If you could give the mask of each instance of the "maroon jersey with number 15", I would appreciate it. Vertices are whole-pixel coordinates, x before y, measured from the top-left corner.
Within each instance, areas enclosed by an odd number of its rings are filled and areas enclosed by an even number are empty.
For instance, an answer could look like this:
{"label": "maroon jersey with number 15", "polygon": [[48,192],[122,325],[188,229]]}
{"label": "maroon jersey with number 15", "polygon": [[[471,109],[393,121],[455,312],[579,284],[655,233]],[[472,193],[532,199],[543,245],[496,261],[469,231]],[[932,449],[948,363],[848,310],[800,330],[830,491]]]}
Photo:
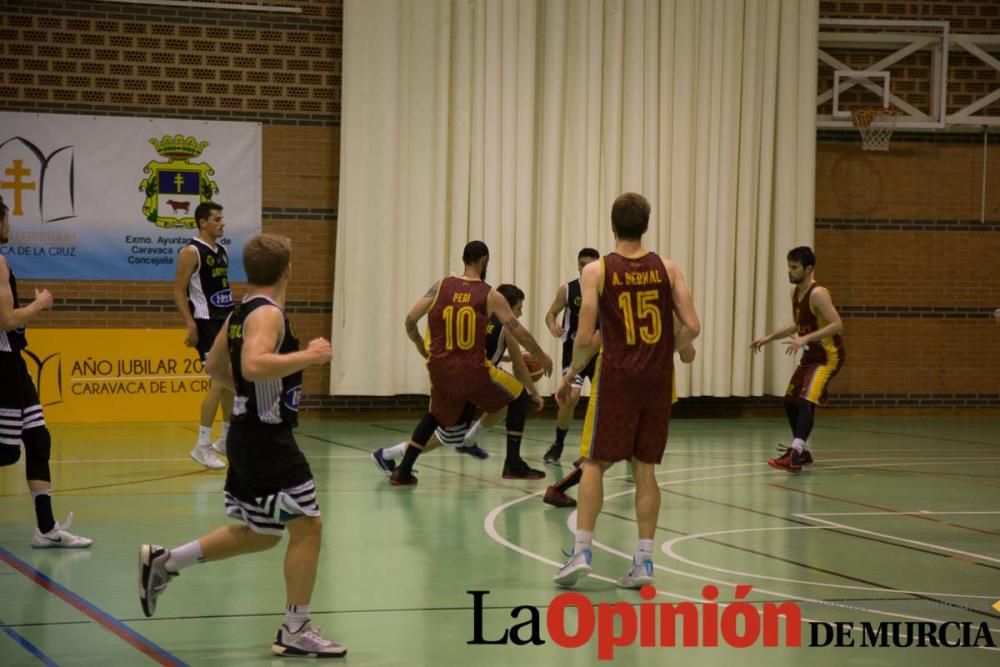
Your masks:
{"label": "maroon jersey with number 15", "polygon": [[670,280],[663,262],[656,253],[649,252],[631,259],[612,252],[603,258],[604,278],[599,299],[600,324],[602,337],[600,388],[602,394],[628,400],[630,396],[638,399],[663,393],[669,397],[672,393],[674,343],[672,294]]}

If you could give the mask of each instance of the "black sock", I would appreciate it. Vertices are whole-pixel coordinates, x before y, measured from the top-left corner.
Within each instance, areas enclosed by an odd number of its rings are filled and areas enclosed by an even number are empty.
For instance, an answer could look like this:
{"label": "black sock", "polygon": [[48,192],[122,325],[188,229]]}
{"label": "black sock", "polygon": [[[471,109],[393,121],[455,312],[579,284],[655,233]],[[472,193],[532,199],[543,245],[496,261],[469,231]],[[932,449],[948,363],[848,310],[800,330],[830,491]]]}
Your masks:
{"label": "black sock", "polygon": [[34,501],[37,525],[40,532],[46,533],[52,530],[55,526],[55,520],[53,514],[50,494],[47,491],[34,495]]}
{"label": "black sock", "polygon": [[411,473],[413,465],[422,451],[422,450],[411,444],[406,448],[402,461],[397,469],[401,471],[401,474],[406,474]]}
{"label": "black sock", "polygon": [[564,439],[568,432],[568,429],[561,429],[557,427],[556,430],[556,436],[555,445],[561,448],[564,444]]}
{"label": "black sock", "polygon": [[565,493],[565,491],[579,483],[583,475],[582,467],[576,467],[572,472],[555,485],[555,490]]}
{"label": "black sock", "polygon": [[507,437],[506,452],[506,460],[510,463],[516,462],[521,460],[520,451],[522,435],[512,435],[508,433]]}

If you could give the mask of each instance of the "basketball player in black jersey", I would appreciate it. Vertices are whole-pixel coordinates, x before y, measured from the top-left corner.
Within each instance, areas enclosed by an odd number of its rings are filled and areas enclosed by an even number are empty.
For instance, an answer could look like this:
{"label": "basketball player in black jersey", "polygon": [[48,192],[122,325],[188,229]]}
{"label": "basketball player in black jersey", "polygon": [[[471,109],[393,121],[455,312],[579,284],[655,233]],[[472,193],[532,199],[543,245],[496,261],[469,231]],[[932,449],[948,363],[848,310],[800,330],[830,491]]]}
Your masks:
{"label": "basketball player in black jersey", "polygon": [[[84,548],[92,545],[92,540],[67,532],[72,520],[72,512],[62,525],[54,520],[51,501],[51,476],[49,463],[51,443],[37,392],[22,355],[27,345],[24,326],[52,305],[53,297],[47,290],[35,291],[35,301],[23,307],[19,303],[15,277],[5,258],[0,254],[0,467],[14,464],[20,459],[22,442],[25,452],[25,477],[34,502],[36,518],[36,530],[31,543],[34,548]],[[0,196],[0,245],[8,244],[10,236],[10,220],[7,207]]]}
{"label": "basketball player in black jersey", "polygon": [[[223,235],[225,226],[221,205],[213,202],[203,202],[196,207],[195,218],[200,232],[179,253],[174,292],[174,299],[178,310],[184,319],[187,331],[184,344],[197,350],[200,360],[204,363],[209,350],[224,321],[233,308],[232,292],[228,279],[228,252],[219,242]],[[221,469],[226,465],[217,454],[225,454],[225,443],[230,421],[233,395],[217,383],[212,382],[202,402],[198,440],[191,453],[191,458],[210,469]],[[212,443],[211,436],[212,424],[221,403],[223,414],[222,432],[218,440]]]}
{"label": "basketball player in black jersey", "polygon": [[224,330],[214,341],[205,366],[210,376],[235,394],[232,425],[227,442],[230,463],[225,484],[226,513],[243,523],[221,527],[192,542],[173,549],[147,543],[140,548],[140,601],[146,616],[154,615],[157,599],[171,579],[187,566],[269,549],[279,544],[287,528],[289,543],[284,563],[287,601],[285,617],[271,648],[276,655],[302,657],[339,657],[346,654],[346,648],[323,637],[310,622],[309,607],[317,570],[322,527],[311,468],[294,440],[303,368],[329,362],[332,354],[328,340],[315,338],[302,351],[283,310],[290,271],[290,243],[283,237],[265,234],[253,237],[244,248],[243,259],[249,284],[248,294],[229,317]]}
{"label": "basketball player in black jersey", "polygon": [[[578,277],[560,286],[550,308],[546,314],[545,320],[550,333],[563,341],[562,365],[564,373],[572,361],[572,352],[578,325],[581,300],[580,278]],[[544,462],[552,464],[558,463],[563,449],[565,437],[569,429],[585,378],[593,379],[596,360],[596,356],[580,374],[576,375],[572,383],[571,393],[567,402],[558,408],[555,440],[544,456]],[[594,248],[584,247],[578,254],[578,269],[581,273],[586,265],[600,259],[600,253]],[[562,326],[556,322],[561,312],[563,315]]]}

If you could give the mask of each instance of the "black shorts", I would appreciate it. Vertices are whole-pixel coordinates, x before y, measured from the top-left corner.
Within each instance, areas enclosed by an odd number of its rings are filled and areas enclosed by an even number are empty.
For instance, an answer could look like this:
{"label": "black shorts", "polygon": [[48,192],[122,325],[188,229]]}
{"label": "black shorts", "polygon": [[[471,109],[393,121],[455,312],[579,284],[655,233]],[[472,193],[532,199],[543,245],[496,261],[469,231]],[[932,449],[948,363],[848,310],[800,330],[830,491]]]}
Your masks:
{"label": "black shorts", "polygon": [[20,352],[0,352],[0,446],[8,445],[21,446],[21,431],[46,426],[37,391]]}
{"label": "black shorts", "polygon": [[208,354],[216,338],[224,325],[225,320],[211,320],[195,319],[198,335],[196,345],[196,349],[199,355],[200,360],[204,363],[207,359]]}
{"label": "black shorts", "polygon": [[247,421],[233,421],[229,430],[226,443],[226,450],[229,463],[224,491],[239,500],[252,503],[256,499],[275,494],[281,491],[297,487],[311,480],[312,474],[308,463],[295,441],[291,427],[284,424],[273,425]]}
{"label": "black shorts", "polygon": [[[585,379],[590,379],[593,385],[596,369],[597,359],[598,355],[594,355],[583,370],[572,379],[571,386],[577,389],[582,389]],[[571,361],[565,363],[563,370],[563,376],[569,369]]]}

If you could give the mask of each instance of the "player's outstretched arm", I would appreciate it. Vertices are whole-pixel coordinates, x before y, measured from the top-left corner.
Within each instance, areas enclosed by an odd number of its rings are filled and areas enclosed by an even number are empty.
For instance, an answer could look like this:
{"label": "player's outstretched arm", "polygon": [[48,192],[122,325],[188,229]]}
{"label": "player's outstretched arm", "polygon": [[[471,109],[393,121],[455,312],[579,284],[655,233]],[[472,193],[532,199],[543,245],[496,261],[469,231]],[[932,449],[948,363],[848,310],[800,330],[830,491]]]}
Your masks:
{"label": "player's outstretched arm", "polygon": [[586,265],[581,274],[581,303],[577,330],[574,343],[571,367],[566,374],[574,376],[583,370],[598,350],[599,341],[596,328],[598,308],[599,287],[603,279],[603,261],[597,261]]}
{"label": "player's outstretched arm", "polygon": [[48,290],[35,290],[35,300],[28,305],[18,308],[14,308],[13,294],[10,288],[10,272],[8,264],[4,258],[0,256],[0,324],[4,331],[12,331],[28,323],[44,310],[52,306],[53,298]]}
{"label": "player's outstretched arm", "polygon": [[780,340],[792,335],[797,330],[794,321],[790,321],[778,329],[771,333],[755,340],[751,343],[750,348],[755,352],[759,352],[762,348],[766,344],[776,340]]}
{"label": "player's outstretched arm", "polygon": [[832,301],[832,297],[827,289],[822,287],[816,287],[810,295],[810,307],[813,312],[828,323],[823,327],[806,335],[797,337],[785,343],[787,352],[791,354],[809,343],[833,336],[843,331],[843,323]]}
{"label": "player's outstretched arm", "polygon": [[694,306],[692,297],[681,270],[674,262],[666,261],[665,267],[670,278],[674,313],[682,326],[675,338],[675,349],[680,350],[685,348],[690,344],[700,335],[701,327],[700,320]]}
{"label": "player's outstretched arm", "polygon": [[674,329],[675,351],[677,352],[682,363],[688,364],[692,363],[696,355],[696,350],[693,345],[694,344],[688,343],[682,348],[677,347],[676,343],[683,326],[675,313],[673,317],[674,325]]}
{"label": "player's outstretched arm", "polygon": [[413,343],[422,357],[426,358],[430,355],[426,348],[423,337],[419,334],[418,323],[430,310],[433,305],[440,287],[440,280],[432,285],[428,291],[416,302],[407,314],[404,321],[404,326],[408,337]]}
{"label": "player's outstretched arm", "polygon": [[212,344],[206,359],[205,368],[206,372],[214,382],[235,394],[235,385],[228,348],[228,330],[230,317],[228,317]]}
{"label": "player's outstretched arm", "polygon": [[553,363],[550,357],[544,352],[530,332],[520,324],[505,298],[496,289],[491,289],[487,299],[487,315],[496,315],[499,320],[509,334],[526,349],[541,362],[546,375],[551,375]]}
{"label": "player's outstretched arm", "polygon": [[189,307],[187,289],[193,274],[197,268],[198,260],[198,251],[194,246],[188,245],[179,251],[178,260],[173,289],[173,296],[175,305],[185,324],[186,331],[184,344],[189,347],[194,347],[197,343],[198,334],[196,324]]}
{"label": "player's outstretched arm", "polygon": [[254,311],[244,322],[243,327],[244,342],[241,356],[242,374],[248,381],[264,381],[282,378],[311,365],[321,364],[329,362],[332,356],[332,350],[329,342],[322,338],[312,339],[305,349],[285,354],[281,354],[274,352],[284,332],[284,320],[282,312],[275,306],[263,306]]}
{"label": "player's outstretched arm", "polygon": [[545,321],[550,333],[557,338],[561,338],[563,334],[562,328],[557,321],[558,317],[567,306],[566,297],[566,285],[561,285],[558,289],[551,305],[545,316]]}
{"label": "player's outstretched arm", "polygon": [[[770,333],[753,341],[750,346],[754,353],[759,352],[762,348],[766,344],[776,340],[780,340],[788,337],[794,334],[797,330],[794,320],[788,322],[784,325]],[[795,288],[791,288],[791,295],[794,296]]]}
{"label": "player's outstretched arm", "polygon": [[542,409],[544,406],[544,401],[531,376],[530,371],[524,361],[520,346],[514,336],[510,335],[508,331],[504,329],[503,334],[509,352],[508,352],[515,376],[524,386],[529,393],[536,405],[536,409]]}

